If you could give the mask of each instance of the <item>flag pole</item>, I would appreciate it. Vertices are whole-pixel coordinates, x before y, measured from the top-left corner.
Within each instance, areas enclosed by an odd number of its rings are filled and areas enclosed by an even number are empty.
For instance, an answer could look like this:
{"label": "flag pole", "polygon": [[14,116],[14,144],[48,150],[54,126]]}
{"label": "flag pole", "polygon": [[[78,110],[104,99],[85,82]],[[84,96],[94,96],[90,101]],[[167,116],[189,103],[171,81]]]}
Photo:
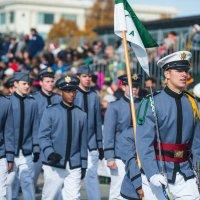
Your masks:
{"label": "flag pole", "polygon": [[[126,31],[122,31],[122,41],[124,49],[125,58],[126,70],[128,81],[129,90],[130,98],[130,104],[131,110],[132,122],[134,133],[134,137],[136,140],[136,112],[135,108],[133,95],[132,90],[132,83],[131,72],[129,56],[128,49],[126,34]],[[136,159],[139,168],[141,168],[141,163],[138,156],[137,157],[137,161]],[[142,200],[144,200],[144,197],[142,197]]]}
{"label": "flag pole", "polygon": [[130,102],[131,110],[132,122],[134,133],[134,139],[136,136],[136,113],[135,109],[133,96],[132,89],[132,84],[131,71],[129,58],[128,49],[126,34],[126,31],[122,31],[122,39],[124,50],[125,58],[126,70],[128,81],[129,90],[130,96]]}

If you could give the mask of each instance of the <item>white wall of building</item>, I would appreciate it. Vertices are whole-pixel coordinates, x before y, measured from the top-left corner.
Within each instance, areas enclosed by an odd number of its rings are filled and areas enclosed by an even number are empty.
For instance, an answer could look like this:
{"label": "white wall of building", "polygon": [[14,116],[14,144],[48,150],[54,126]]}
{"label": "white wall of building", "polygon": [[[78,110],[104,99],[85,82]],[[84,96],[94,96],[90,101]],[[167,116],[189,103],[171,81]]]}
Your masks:
{"label": "white wall of building", "polygon": [[[93,0],[0,0],[0,32],[8,32],[25,33],[29,33],[31,27],[37,28],[39,32],[45,35],[48,33],[52,25],[51,23],[49,24],[41,23],[44,13],[48,14],[53,14],[54,18],[53,23],[55,23],[59,21],[63,15],[76,21],[78,27],[82,30],[85,28],[86,14],[87,10],[93,5]],[[177,10],[172,7],[165,7],[138,5],[134,5],[134,9],[140,19],[145,21],[150,20],[155,20],[159,19],[164,15],[168,16],[173,17],[177,15]],[[6,13],[6,23],[4,24],[1,23],[1,13]],[[11,12],[14,13],[14,22],[10,23]]]}
{"label": "white wall of building", "polygon": [[[0,13],[6,13],[6,24],[0,24],[0,31],[3,32],[29,33],[30,28],[34,27],[38,29],[40,33],[47,34],[53,24],[47,24],[41,23],[41,20],[39,20],[39,15],[46,13],[47,14],[53,14],[53,19],[54,17],[53,23],[57,22],[64,16],[67,18],[73,18],[76,23],[78,27],[82,30],[85,28],[85,18],[87,10],[92,6],[92,2],[88,0],[72,0],[74,1],[58,0],[55,1],[51,0],[28,0],[24,1],[16,0],[0,0]],[[13,23],[10,23],[10,12],[14,12],[14,17],[15,19]]]}

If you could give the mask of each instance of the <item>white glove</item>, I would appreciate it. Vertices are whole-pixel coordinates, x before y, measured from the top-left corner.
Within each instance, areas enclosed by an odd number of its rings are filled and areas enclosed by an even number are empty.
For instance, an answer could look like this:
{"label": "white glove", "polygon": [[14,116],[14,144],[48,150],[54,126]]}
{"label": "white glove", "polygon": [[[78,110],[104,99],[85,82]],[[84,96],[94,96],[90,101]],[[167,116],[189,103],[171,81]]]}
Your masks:
{"label": "white glove", "polygon": [[167,186],[167,181],[166,177],[160,174],[156,174],[151,177],[150,178],[150,183],[157,187],[161,187],[162,185]]}

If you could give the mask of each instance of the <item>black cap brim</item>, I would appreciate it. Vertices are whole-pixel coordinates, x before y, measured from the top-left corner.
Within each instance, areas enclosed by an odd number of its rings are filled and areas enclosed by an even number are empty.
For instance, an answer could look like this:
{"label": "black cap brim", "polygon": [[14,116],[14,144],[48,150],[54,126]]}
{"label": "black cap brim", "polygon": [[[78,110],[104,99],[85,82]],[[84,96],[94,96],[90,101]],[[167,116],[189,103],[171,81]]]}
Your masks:
{"label": "black cap brim", "polygon": [[39,78],[42,79],[45,77],[54,78],[54,73],[47,73],[39,75]]}
{"label": "black cap brim", "polygon": [[64,91],[68,92],[72,91],[76,91],[78,87],[76,86],[64,86],[58,89],[62,90],[60,91]]}
{"label": "black cap brim", "polygon": [[176,61],[168,63],[167,64],[163,66],[163,70],[165,71],[171,69],[182,70],[189,71],[190,67],[190,65],[189,61],[185,60],[179,60],[181,61]]}

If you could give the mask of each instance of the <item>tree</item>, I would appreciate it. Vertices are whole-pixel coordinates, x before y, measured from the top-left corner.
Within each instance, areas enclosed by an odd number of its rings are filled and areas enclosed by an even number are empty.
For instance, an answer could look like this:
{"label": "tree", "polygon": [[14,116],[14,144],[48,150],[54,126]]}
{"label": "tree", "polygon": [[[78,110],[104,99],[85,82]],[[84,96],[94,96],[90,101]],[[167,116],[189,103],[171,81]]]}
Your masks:
{"label": "tree", "polygon": [[75,42],[77,45],[79,41],[82,38],[84,38],[91,42],[96,38],[96,34],[94,31],[95,28],[109,25],[113,25],[114,8],[114,4],[113,0],[96,0],[96,1],[93,6],[88,12],[86,18],[86,26],[84,31],[80,31],[75,22],[70,20],[62,19],[57,23],[54,24],[51,29],[48,35],[48,40],[52,42],[58,42],[61,38],[67,40],[67,44],[70,45],[70,42],[74,47]]}
{"label": "tree", "polygon": [[51,29],[48,35],[48,39],[52,41],[58,41],[60,38],[75,37],[79,36],[83,34],[82,31],[79,30],[75,22],[73,21],[67,20],[62,18],[59,22],[54,24]]}
{"label": "tree", "polygon": [[96,0],[92,8],[89,10],[86,21],[86,31],[88,35],[92,35],[94,34],[93,29],[94,31],[94,28],[111,25],[113,25],[114,21],[113,19],[114,13],[114,1],[112,0]]}

